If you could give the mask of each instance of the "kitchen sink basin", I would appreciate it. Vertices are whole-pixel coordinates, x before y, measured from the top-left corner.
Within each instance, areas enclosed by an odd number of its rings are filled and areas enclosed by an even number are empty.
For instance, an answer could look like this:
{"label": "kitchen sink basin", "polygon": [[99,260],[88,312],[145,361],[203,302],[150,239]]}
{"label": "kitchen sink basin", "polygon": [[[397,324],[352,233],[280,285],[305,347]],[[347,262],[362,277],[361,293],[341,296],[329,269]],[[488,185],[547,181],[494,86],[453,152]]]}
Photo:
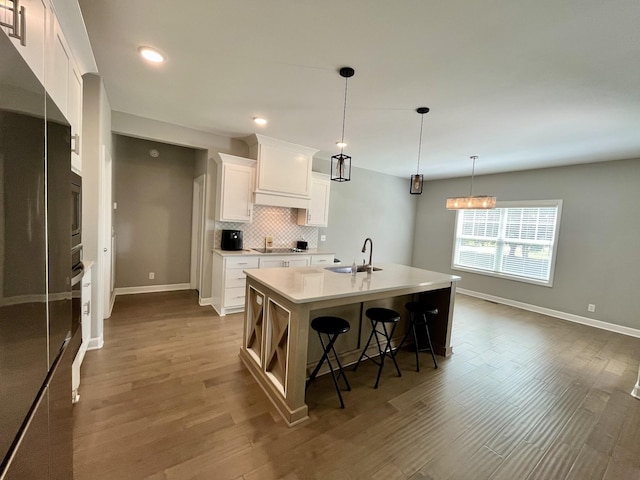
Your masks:
{"label": "kitchen sink basin", "polygon": [[[333,272],[340,273],[352,273],[352,267],[350,266],[336,266],[332,267],[325,267],[325,269]],[[358,265],[357,268],[357,272],[365,272],[367,267],[366,265]],[[377,267],[373,267],[373,271],[381,271],[382,269]]]}

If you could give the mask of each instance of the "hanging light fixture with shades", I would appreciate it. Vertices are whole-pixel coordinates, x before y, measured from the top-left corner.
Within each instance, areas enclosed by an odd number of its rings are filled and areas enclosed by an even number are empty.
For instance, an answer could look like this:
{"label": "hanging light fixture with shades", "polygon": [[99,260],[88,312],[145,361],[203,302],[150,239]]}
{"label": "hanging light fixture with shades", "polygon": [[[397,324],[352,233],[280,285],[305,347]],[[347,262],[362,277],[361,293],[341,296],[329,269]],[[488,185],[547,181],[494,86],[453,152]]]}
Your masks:
{"label": "hanging light fixture with shades", "polygon": [[350,67],[343,67],[338,71],[341,77],[345,78],[345,88],[343,114],[341,141],[335,144],[340,148],[340,153],[331,157],[331,180],[339,182],[343,182],[350,181],[351,171],[351,157],[343,153],[344,148],[346,145],[344,138],[346,112],[347,100],[347,88],[348,78],[352,77],[355,73],[354,69]]}
{"label": "hanging light fixture with shades", "polygon": [[410,190],[410,194],[415,194],[419,195],[422,194],[423,184],[423,175],[419,173],[422,138],[423,128],[424,114],[429,112],[429,107],[420,107],[415,110],[421,115],[420,135],[419,140],[418,157],[416,174],[411,176]]}
{"label": "hanging light fixture with shades", "polygon": [[473,183],[475,171],[475,163],[478,157],[476,156],[470,156],[473,162],[470,193],[469,196],[463,197],[448,197],[446,203],[446,208],[450,210],[473,209],[494,209],[496,206],[496,197],[492,196],[473,196]]}

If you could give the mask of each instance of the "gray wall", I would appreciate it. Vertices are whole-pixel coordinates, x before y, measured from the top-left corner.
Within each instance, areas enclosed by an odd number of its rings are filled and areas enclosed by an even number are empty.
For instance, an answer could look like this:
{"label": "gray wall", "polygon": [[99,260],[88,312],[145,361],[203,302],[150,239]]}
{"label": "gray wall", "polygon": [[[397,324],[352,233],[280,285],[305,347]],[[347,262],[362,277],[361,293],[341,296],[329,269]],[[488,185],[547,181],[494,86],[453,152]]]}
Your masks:
{"label": "gray wall", "polygon": [[[370,237],[373,241],[373,263],[387,262],[411,265],[411,259],[417,201],[415,196],[409,194],[409,179],[395,177],[354,167],[352,171],[352,181],[343,183],[331,182],[329,222],[328,227],[319,229],[319,235],[326,235],[326,242],[318,242],[319,248],[335,252],[342,263],[350,265],[354,260],[361,264],[364,257],[368,260],[369,253],[363,254],[361,250],[365,238]],[[329,161],[314,158],[314,171],[329,173]]]}
{"label": "gray wall", "polygon": [[[451,270],[455,213],[444,208],[447,196],[464,195],[468,193],[470,178],[426,182],[423,195],[419,198],[413,254],[414,266],[432,270],[457,274],[463,278],[458,287],[615,324],[640,329],[640,317],[637,306],[637,289],[640,284],[640,215],[637,210],[640,203],[640,159],[635,159],[565,167],[552,168],[476,177],[474,183],[474,193],[495,195],[500,200],[522,200],[563,199],[563,205],[553,288],[458,271]],[[596,304],[596,311],[590,314],[586,308],[589,303]]]}
{"label": "gray wall", "polygon": [[[118,203],[114,214],[114,226],[117,239],[116,250],[116,287],[128,287],[190,283],[191,221],[193,182],[196,170],[196,150],[189,148],[116,135],[114,142],[114,201]],[[158,150],[159,156],[155,159],[148,153],[152,149]],[[148,278],[149,271],[156,273],[153,280]]]}
{"label": "gray wall", "polygon": [[206,221],[202,268],[202,286],[200,295],[204,304],[211,295],[212,262],[212,251],[214,247],[216,182],[216,159],[218,151],[239,156],[248,156],[248,146],[243,141],[154,120],[114,111],[112,115],[112,132],[128,136],[195,148],[204,151],[206,159],[198,155],[196,162],[196,176],[205,168],[207,177],[205,216]]}

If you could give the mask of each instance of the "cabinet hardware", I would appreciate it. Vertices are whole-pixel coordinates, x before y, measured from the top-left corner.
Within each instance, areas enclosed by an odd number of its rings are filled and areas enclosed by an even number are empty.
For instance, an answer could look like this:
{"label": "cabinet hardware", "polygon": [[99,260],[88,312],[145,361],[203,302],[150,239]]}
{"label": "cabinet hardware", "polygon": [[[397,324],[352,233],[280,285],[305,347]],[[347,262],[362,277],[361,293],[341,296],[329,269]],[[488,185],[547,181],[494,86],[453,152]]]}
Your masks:
{"label": "cabinet hardware", "polygon": [[236,264],[241,265],[245,265],[249,262],[239,262]]}
{"label": "cabinet hardware", "polygon": [[89,282],[85,282],[87,283],[83,283],[83,287],[88,287],[92,284]]}
{"label": "cabinet hardware", "polygon": [[0,25],[8,28],[12,31],[8,35],[19,40],[22,46],[26,46],[26,8],[19,5],[19,0],[11,0],[13,7],[5,4],[0,4],[0,8],[10,11],[13,18],[11,24],[0,20]]}
{"label": "cabinet hardware", "polygon": [[84,315],[89,315],[91,311],[91,302],[90,300],[86,302],[84,306]]}
{"label": "cabinet hardware", "polygon": [[78,134],[77,133],[72,135],[72,143],[73,141],[72,153],[75,153],[76,155],[80,155],[80,138]]}

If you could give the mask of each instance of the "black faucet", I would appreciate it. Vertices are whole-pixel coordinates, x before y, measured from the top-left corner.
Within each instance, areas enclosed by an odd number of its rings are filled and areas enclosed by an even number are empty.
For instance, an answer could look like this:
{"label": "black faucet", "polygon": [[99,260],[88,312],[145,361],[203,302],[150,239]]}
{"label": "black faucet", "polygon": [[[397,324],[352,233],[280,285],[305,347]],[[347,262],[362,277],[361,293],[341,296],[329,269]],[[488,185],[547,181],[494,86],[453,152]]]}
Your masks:
{"label": "black faucet", "polygon": [[368,266],[371,267],[372,265],[372,258],[373,246],[371,238],[367,237],[364,242],[362,249],[362,253],[365,253],[366,249],[366,245],[368,241],[370,245],[370,249],[369,253],[370,253]]}

